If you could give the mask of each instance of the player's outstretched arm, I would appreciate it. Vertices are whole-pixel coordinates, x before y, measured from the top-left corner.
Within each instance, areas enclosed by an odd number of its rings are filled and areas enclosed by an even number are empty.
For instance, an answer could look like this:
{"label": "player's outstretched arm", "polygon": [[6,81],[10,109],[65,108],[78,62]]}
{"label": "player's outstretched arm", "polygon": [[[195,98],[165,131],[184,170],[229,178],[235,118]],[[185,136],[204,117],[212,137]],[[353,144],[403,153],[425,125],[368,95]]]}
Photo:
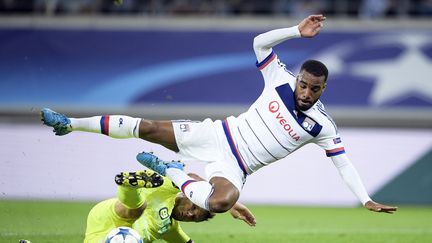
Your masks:
{"label": "player's outstretched arm", "polygon": [[364,207],[371,211],[376,212],[381,212],[393,214],[396,210],[397,212],[398,207],[393,206],[389,206],[378,203],[371,200],[365,203]]}
{"label": "player's outstretched arm", "polygon": [[272,30],[261,34],[255,37],[253,45],[255,53],[257,57],[258,62],[260,62],[266,58],[272,51],[272,47],[273,47],[287,40],[294,38],[302,37],[309,38],[314,36],[318,34],[321,29],[326,18],[322,15],[310,15],[299,23],[299,25],[291,27]]}
{"label": "player's outstretched arm", "polygon": [[327,18],[322,15],[310,15],[299,23],[298,27],[301,35],[301,37],[310,38],[316,36],[320,31],[323,26],[323,24],[326,19]]}
{"label": "player's outstretched arm", "polygon": [[359,199],[365,207],[371,211],[378,212],[392,213],[397,210],[397,207],[380,204],[373,201],[369,196],[356,170],[351,163],[346,154],[341,154],[333,157],[332,156],[332,160],[334,164],[339,171],[340,175],[351,190]]}

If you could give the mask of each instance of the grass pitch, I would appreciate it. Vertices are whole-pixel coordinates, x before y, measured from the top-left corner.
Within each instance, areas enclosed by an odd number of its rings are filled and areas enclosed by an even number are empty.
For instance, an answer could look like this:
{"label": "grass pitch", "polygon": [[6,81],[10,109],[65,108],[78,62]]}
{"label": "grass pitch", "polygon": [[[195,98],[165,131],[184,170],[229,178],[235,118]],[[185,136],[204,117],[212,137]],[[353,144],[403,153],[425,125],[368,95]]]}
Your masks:
{"label": "grass pitch", "polygon": [[[219,215],[208,222],[200,223],[186,223],[182,224],[185,231],[193,238],[196,243],[216,243],[224,242],[247,243],[316,242],[366,242],[370,243],[395,242],[405,243],[410,242],[432,242],[432,207],[400,207],[398,212],[394,215],[373,213],[361,208],[324,208],[269,206],[249,206],[257,218],[257,227],[250,227],[241,221],[231,219],[229,214]],[[95,203],[61,202],[5,201],[0,201],[0,242],[9,243],[18,242],[19,239],[26,239],[36,243],[63,242],[67,243],[82,242],[84,234],[87,214]]]}

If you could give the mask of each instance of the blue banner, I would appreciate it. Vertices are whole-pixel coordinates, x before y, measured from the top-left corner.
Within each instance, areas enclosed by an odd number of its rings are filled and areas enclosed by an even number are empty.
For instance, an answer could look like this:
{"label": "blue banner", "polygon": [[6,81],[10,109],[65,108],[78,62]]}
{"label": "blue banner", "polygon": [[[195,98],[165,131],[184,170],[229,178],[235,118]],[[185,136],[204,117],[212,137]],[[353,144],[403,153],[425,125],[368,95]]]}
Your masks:
{"label": "blue banner", "polygon": [[[232,31],[143,31],[27,29],[0,29],[0,106],[24,106],[111,107],[126,107],[143,103],[166,104],[209,104],[220,105],[229,104],[248,105],[257,98],[263,87],[262,77],[255,65],[256,60],[252,46],[253,38],[260,32]],[[274,50],[291,71],[297,73],[301,63],[307,59],[318,59],[326,64],[330,71],[328,86],[322,98],[326,106],[379,107],[405,108],[414,107],[432,108],[432,31],[418,29],[410,31],[324,31],[315,38],[290,40],[275,47]]]}

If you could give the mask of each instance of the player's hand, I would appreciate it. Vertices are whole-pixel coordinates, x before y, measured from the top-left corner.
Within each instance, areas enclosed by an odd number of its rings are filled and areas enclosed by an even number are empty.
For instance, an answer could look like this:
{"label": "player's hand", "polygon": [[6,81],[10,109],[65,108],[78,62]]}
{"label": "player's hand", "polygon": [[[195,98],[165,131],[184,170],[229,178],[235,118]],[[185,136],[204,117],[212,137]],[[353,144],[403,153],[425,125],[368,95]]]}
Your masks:
{"label": "player's hand", "polygon": [[318,34],[321,29],[326,18],[322,15],[310,15],[299,23],[298,27],[300,32],[301,36],[304,37],[308,38],[313,37]]}
{"label": "player's hand", "polygon": [[398,208],[394,206],[389,206],[377,203],[373,201],[369,201],[363,206],[366,208],[371,211],[378,212],[390,213],[391,214],[395,212]]}
{"label": "player's hand", "polygon": [[230,214],[231,214],[233,218],[237,219],[242,220],[245,222],[250,226],[254,226],[256,225],[256,221],[255,217],[249,209],[241,203],[237,202],[230,210]]}

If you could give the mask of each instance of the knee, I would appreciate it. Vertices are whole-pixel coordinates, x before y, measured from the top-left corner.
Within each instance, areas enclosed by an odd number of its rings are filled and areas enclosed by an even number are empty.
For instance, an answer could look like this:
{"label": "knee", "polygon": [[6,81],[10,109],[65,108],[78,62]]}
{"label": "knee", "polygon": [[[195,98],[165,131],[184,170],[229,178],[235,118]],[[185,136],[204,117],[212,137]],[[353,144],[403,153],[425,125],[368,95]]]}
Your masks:
{"label": "knee", "polygon": [[214,177],[209,181],[213,185],[214,191],[208,201],[208,207],[211,212],[219,213],[223,213],[229,211],[234,205],[237,201],[240,193],[238,189],[229,181],[225,178],[221,177]]}
{"label": "knee", "polygon": [[114,208],[115,212],[119,217],[130,220],[136,220],[141,216],[145,209],[147,205],[146,201],[142,206],[138,207],[140,208],[131,209],[127,208],[119,201],[117,201]]}
{"label": "knee", "polygon": [[211,212],[218,213],[223,213],[229,211],[234,205],[236,201],[232,198],[228,197],[219,198],[221,197],[217,198],[209,198],[209,209]]}

